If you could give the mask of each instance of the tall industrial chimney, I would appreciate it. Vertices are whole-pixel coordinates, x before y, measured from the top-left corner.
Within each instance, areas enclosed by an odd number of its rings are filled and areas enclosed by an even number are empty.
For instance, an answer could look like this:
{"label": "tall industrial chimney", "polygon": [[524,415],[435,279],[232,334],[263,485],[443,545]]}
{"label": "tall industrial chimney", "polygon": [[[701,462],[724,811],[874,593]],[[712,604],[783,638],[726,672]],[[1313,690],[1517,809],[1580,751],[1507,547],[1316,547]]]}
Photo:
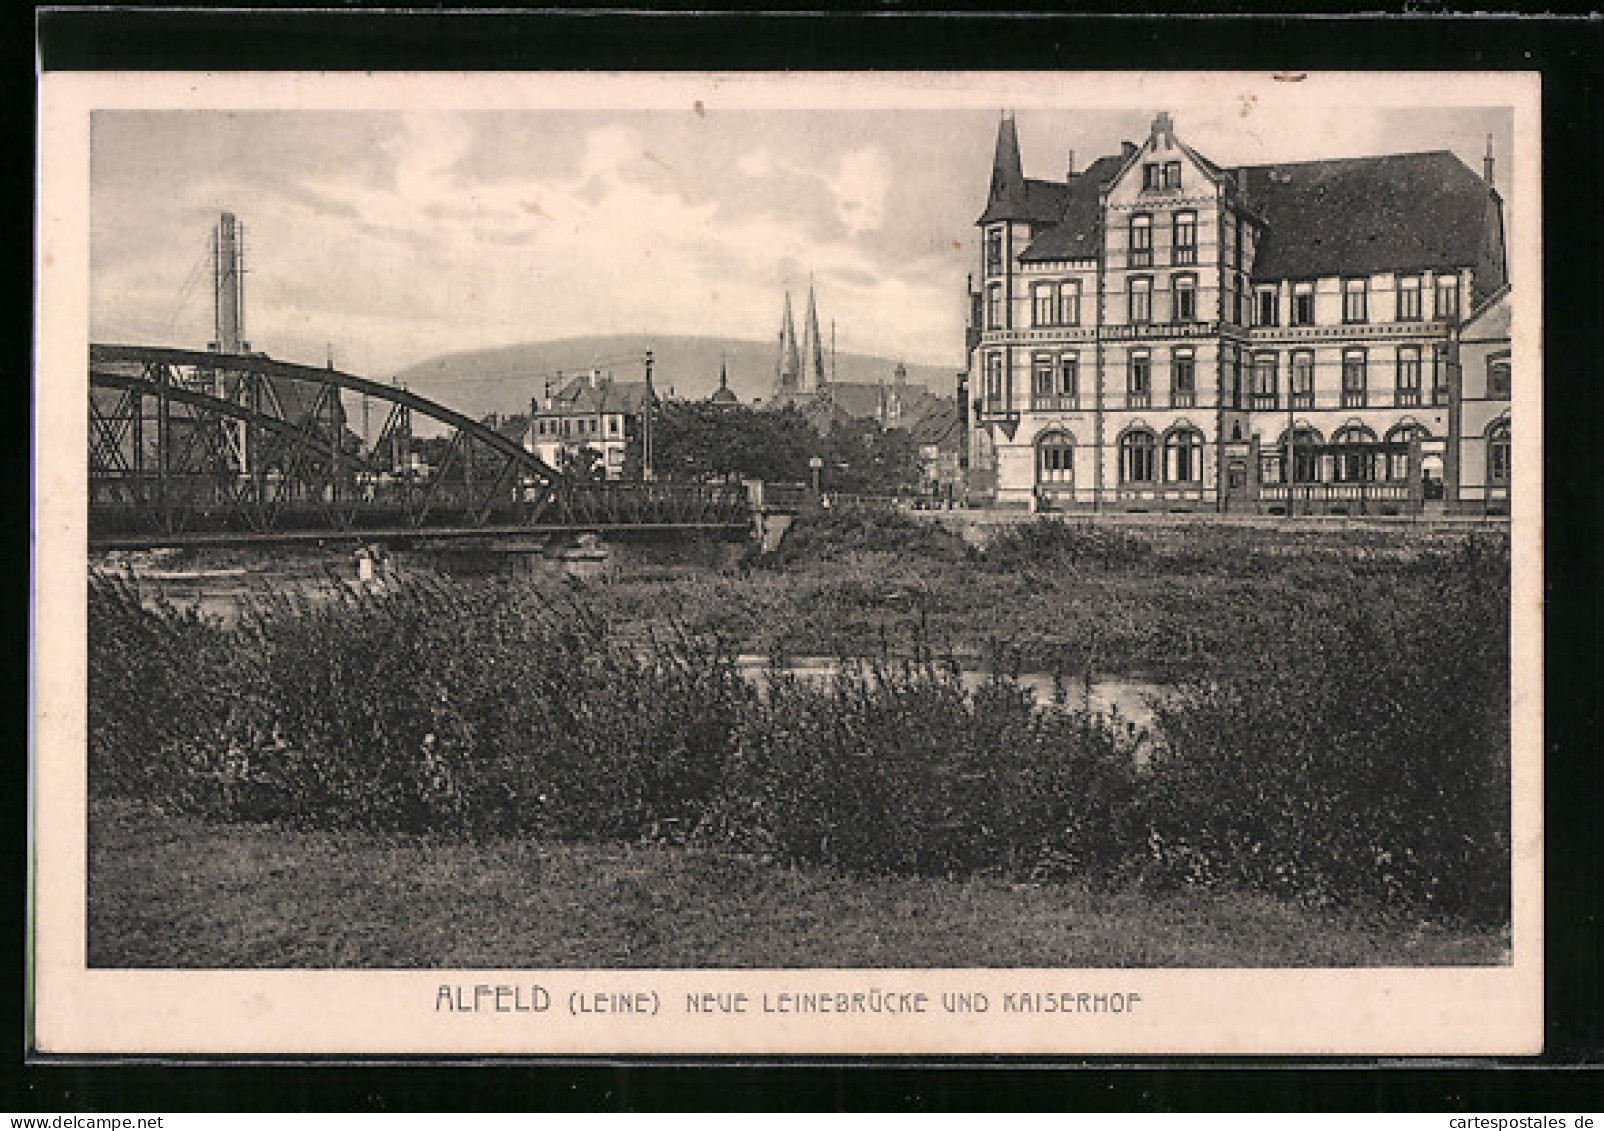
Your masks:
{"label": "tall industrial chimney", "polygon": [[228,354],[239,354],[249,348],[243,340],[243,250],[241,242],[242,228],[232,213],[224,212],[213,235],[215,339],[211,344],[212,350]]}

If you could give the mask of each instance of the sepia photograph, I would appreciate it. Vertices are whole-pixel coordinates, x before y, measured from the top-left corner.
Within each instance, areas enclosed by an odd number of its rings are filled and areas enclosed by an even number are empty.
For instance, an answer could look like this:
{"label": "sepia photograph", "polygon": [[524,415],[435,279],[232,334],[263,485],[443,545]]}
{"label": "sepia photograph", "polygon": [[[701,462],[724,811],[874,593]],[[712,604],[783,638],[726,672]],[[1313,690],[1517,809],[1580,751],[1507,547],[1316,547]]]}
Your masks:
{"label": "sepia photograph", "polygon": [[40,554],[58,566],[39,590],[37,986],[41,1044],[63,1051],[1522,1052],[1541,1047],[1541,535],[1537,80],[1524,75],[1219,75],[47,76],[40,321],[62,331],[40,355]]}

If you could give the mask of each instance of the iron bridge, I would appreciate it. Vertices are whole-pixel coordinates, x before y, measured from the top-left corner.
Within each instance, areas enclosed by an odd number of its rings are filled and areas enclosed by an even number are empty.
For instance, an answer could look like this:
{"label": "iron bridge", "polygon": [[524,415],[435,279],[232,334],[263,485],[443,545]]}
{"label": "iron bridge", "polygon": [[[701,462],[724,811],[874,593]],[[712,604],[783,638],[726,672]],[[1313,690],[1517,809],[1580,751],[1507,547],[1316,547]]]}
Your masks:
{"label": "iron bridge", "polygon": [[[702,532],[729,537],[749,535],[754,517],[745,489],[740,486],[571,481],[497,429],[409,391],[335,370],[287,363],[258,354],[230,354],[148,346],[96,344],[90,346],[88,532],[91,549],[353,537],[376,540],[577,531]],[[370,444],[348,427],[345,399],[349,394],[379,408],[384,424]],[[419,460],[419,425],[433,437],[434,466]]]}

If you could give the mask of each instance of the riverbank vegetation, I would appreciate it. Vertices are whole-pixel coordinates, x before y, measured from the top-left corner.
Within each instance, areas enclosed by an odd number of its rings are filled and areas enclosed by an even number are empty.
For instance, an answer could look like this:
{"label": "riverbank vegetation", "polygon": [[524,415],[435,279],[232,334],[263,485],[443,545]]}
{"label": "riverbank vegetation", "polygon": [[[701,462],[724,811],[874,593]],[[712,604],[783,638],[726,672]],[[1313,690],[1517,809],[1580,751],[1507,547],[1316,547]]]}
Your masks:
{"label": "riverbank vegetation", "polygon": [[[261,599],[232,625],[152,602],[126,581],[97,580],[90,596],[90,771],[95,806],[129,805],[257,838],[265,821],[299,837],[415,837],[461,845],[649,846],[803,870],[822,884],[909,881],[1045,886],[1042,890],[1280,899],[1313,915],[1355,914],[1498,933],[1509,902],[1508,541],[1485,535],[1431,539],[1391,532],[1313,536],[1199,527],[1159,531],[1028,525],[978,551],[930,525],[850,512],[818,519],[773,560],[711,568],[637,557],[609,584],[582,587],[544,578],[413,579],[389,592]],[[1177,677],[1146,733],[1120,718],[1086,710],[1070,687],[1079,672],[1118,670],[1108,657]],[[829,683],[787,674],[779,645],[811,630],[822,653],[856,657]],[[1012,678],[1021,662],[1065,673],[1060,693],[1040,701]],[[756,641],[777,645],[774,670],[753,681],[736,661]],[[92,873],[92,937],[120,898],[100,871]],[[1035,638],[1009,637],[1017,616],[1004,593],[1039,616]],[[988,679],[962,679],[968,651],[981,651]],[[754,637],[746,622],[794,618]]]}

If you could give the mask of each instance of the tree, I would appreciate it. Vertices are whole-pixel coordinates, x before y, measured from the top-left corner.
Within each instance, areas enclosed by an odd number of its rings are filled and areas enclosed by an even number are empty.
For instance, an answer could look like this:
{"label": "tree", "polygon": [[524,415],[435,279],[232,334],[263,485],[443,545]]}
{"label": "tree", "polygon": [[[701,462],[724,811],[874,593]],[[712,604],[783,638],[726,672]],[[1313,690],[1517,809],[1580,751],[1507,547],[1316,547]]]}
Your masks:
{"label": "tree", "polygon": [[572,447],[564,446],[559,450],[557,471],[570,483],[583,483],[600,481],[605,477],[604,462],[601,452],[587,446]]}

